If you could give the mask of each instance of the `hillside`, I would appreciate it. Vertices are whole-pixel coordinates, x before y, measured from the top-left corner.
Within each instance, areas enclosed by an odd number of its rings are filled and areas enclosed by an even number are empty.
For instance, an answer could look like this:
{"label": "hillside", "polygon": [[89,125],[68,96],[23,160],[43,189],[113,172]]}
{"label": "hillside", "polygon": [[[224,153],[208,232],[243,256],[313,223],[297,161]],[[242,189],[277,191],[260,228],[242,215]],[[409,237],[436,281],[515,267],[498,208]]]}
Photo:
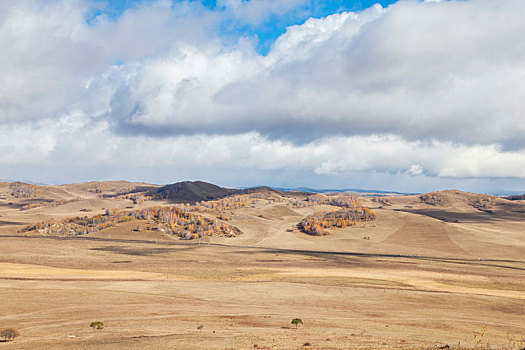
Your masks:
{"label": "hillside", "polygon": [[213,184],[201,181],[184,181],[164,186],[149,192],[151,196],[156,199],[166,199],[174,203],[193,203],[222,198],[235,192],[238,190],[224,188]]}
{"label": "hillside", "polygon": [[162,186],[140,182],[116,181],[92,181],[90,182],[69,184],[56,186],[83,197],[89,197],[96,195],[106,197],[112,197],[134,193],[152,191]]}
{"label": "hillside", "polygon": [[29,184],[20,182],[0,182],[0,199],[8,200],[12,202],[25,203],[32,200],[60,200],[71,199],[75,197],[75,195],[65,190],[55,186],[49,186]]}
{"label": "hillside", "polygon": [[456,223],[465,222],[476,223],[500,220],[515,221],[525,221],[525,207],[522,203],[490,195],[467,192],[456,190],[447,190],[410,196],[398,196],[382,198],[377,198],[376,201],[379,204],[385,203],[389,209],[399,211],[428,216],[446,222],[452,222]]}

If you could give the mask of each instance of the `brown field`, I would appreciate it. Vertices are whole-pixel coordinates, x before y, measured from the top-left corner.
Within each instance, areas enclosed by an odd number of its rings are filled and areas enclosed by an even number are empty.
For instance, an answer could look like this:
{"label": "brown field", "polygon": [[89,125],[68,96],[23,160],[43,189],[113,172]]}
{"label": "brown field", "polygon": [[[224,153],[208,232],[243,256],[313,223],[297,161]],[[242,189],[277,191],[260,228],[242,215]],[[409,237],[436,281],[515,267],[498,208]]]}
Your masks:
{"label": "brown field", "polygon": [[[439,192],[440,204],[426,204],[417,196],[389,197],[387,205],[362,197],[363,204],[375,210],[376,222],[335,230],[328,236],[310,236],[299,231],[295,225],[308,214],[333,209],[328,206],[291,209],[292,194],[277,203],[262,201],[256,205],[229,211],[230,223],[245,232],[237,237],[183,241],[158,231],[133,232],[136,222],[125,223],[90,235],[61,237],[17,233],[23,226],[45,219],[98,214],[109,208],[144,207],[168,204],[158,201],[132,205],[118,194],[140,184],[112,182],[104,185],[106,197],[94,192],[92,183],[51,187],[42,196],[54,199],[76,199],[68,204],[19,211],[18,205],[29,200],[10,198],[8,184],[0,184],[0,328],[15,327],[21,335],[12,342],[0,342],[0,349],[393,349],[436,349],[448,345],[453,349],[523,349],[525,345],[525,204],[492,197],[490,213],[477,208],[471,204],[488,196],[452,191]],[[104,321],[104,330],[94,330],[88,326],[93,321]],[[305,322],[296,329],[290,322],[297,317]]]}

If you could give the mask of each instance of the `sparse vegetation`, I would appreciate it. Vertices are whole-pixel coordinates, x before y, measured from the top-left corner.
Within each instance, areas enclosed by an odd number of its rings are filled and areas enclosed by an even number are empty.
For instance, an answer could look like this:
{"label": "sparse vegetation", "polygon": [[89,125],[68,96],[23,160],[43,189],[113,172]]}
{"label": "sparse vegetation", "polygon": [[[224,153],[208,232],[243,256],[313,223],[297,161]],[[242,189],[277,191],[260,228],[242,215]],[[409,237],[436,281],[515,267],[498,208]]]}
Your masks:
{"label": "sparse vegetation", "polygon": [[104,184],[95,184],[92,190],[93,191],[98,194],[101,194],[106,189]]}
{"label": "sparse vegetation", "polygon": [[478,198],[472,201],[471,205],[475,208],[481,211],[491,214],[493,213],[493,208],[495,204],[491,197],[487,196],[482,198]]}
{"label": "sparse vegetation", "polygon": [[151,199],[151,197],[146,195],[142,194],[131,193],[124,196],[125,198],[130,199],[133,203],[134,204],[141,204],[145,202],[146,201]]}
{"label": "sparse vegetation", "polygon": [[54,207],[67,204],[76,201],[74,200],[54,200],[50,201],[41,201],[32,203],[25,205],[20,208],[21,211],[26,210],[42,207]]}
{"label": "sparse vegetation", "polygon": [[376,202],[384,206],[391,206],[392,204],[389,200],[383,197],[375,197],[371,199],[374,202]]}

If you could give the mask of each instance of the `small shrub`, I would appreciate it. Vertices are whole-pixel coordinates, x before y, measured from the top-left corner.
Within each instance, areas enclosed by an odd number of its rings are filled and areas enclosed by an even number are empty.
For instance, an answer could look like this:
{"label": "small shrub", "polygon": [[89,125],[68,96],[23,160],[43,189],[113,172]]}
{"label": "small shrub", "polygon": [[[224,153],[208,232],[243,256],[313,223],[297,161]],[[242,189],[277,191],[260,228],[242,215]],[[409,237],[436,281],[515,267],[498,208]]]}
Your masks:
{"label": "small shrub", "polygon": [[96,329],[96,330],[100,330],[104,328],[104,323],[99,321],[95,321],[90,324],[90,327]]}

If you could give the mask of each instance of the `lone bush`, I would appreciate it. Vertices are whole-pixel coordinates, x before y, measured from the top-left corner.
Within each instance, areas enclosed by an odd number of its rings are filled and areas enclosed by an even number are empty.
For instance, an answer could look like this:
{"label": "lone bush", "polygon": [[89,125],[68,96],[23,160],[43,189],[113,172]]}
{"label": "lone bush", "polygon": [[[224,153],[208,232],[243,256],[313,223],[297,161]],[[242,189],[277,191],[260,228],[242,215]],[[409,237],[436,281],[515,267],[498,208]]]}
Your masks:
{"label": "lone bush", "polygon": [[297,327],[295,328],[298,328],[298,324],[303,324],[303,321],[299,318],[294,318],[293,320],[292,318],[291,324],[293,324]]}
{"label": "lone bush", "polygon": [[20,335],[18,331],[14,329],[10,328],[0,329],[0,338],[3,338],[5,343],[6,342],[11,341],[15,338]]}

